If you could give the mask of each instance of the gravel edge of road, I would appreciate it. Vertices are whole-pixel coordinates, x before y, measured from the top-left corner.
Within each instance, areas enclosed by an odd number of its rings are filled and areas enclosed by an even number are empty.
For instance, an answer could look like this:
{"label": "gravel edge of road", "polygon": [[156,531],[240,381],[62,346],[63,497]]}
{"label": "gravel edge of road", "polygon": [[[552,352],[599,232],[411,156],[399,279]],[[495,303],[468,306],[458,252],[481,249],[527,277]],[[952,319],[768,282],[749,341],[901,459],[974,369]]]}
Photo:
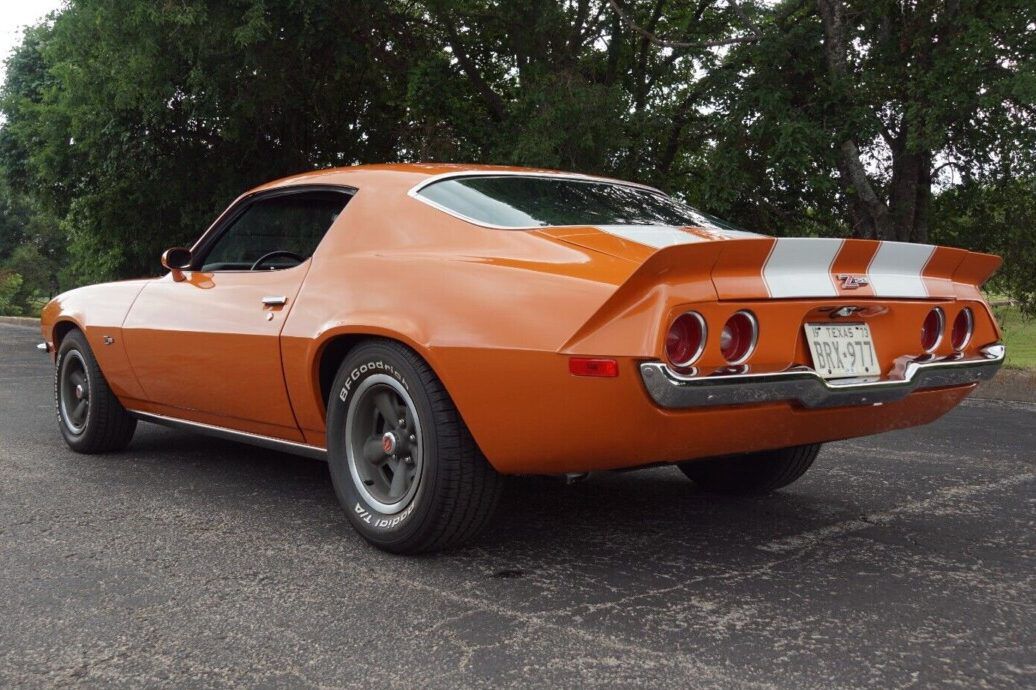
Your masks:
{"label": "gravel edge of road", "polygon": [[0,315],[0,323],[5,324],[39,329],[41,319],[32,317],[10,316],[6,316]]}
{"label": "gravel edge of road", "polygon": [[972,397],[1005,401],[1014,401],[1036,403],[1036,370],[1026,369],[1002,368],[993,380],[982,383]]}
{"label": "gravel edge of road", "polygon": [[[993,380],[982,383],[972,397],[977,398],[1007,401],[1031,402],[1036,403],[1036,370],[1007,368],[1002,368]],[[40,319],[31,317],[5,316],[0,316],[0,324],[39,329]]]}

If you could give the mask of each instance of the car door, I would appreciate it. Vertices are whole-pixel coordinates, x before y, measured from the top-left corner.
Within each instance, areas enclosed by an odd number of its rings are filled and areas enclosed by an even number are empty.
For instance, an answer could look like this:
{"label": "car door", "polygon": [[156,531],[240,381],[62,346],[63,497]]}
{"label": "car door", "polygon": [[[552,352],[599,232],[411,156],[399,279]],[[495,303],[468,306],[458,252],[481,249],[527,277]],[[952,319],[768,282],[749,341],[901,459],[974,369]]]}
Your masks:
{"label": "car door", "polygon": [[280,332],[308,271],[312,253],[350,198],[345,190],[309,189],[256,195],[231,208],[194,248],[189,267],[150,282],[135,300],[124,323],[123,336],[130,363],[149,401],[146,411],[262,435],[301,442],[302,438],[288,398],[281,361]]}

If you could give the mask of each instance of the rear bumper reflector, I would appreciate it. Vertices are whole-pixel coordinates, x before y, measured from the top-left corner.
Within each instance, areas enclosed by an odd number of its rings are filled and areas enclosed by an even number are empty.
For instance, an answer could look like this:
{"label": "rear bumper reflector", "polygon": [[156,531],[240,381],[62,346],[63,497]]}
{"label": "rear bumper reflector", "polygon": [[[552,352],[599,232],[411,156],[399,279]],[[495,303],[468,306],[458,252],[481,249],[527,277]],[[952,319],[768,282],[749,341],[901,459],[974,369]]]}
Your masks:
{"label": "rear bumper reflector", "polygon": [[991,379],[1002,365],[1005,355],[1005,346],[998,344],[984,347],[979,355],[967,357],[956,355],[945,357],[925,356],[900,358],[888,378],[878,380],[860,379],[825,380],[809,367],[800,366],[778,372],[758,373],[726,373],[700,377],[681,377],[662,362],[645,362],[640,365],[641,376],[650,396],[659,406],[672,409],[753,404],[780,401],[797,402],[808,408],[820,408],[878,404],[900,400],[916,390],[970,384]]}
{"label": "rear bumper reflector", "polygon": [[569,370],[572,375],[594,377],[604,377],[609,378],[618,376],[618,365],[617,360],[602,358],[571,357],[569,360]]}

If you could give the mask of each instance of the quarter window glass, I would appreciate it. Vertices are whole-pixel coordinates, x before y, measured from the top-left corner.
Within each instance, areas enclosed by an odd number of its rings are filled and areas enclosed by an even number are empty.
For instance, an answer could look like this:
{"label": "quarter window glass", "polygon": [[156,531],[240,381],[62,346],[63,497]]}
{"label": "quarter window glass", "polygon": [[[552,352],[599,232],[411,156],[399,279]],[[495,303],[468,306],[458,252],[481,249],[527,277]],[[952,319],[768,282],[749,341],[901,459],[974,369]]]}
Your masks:
{"label": "quarter window glass", "polygon": [[703,213],[679,201],[654,190],[617,183],[566,178],[512,175],[506,176],[486,175],[446,179],[429,185],[419,191],[418,195],[452,212],[478,223],[507,228],[572,225],[634,225],[693,226],[726,231],[739,229],[735,226]]}
{"label": "quarter window glass", "polygon": [[[351,197],[345,193],[317,191],[271,197],[253,202],[247,208],[218,239],[205,259],[201,270],[247,270],[261,257],[273,251],[287,251],[306,259],[310,257],[325,234]],[[263,268],[284,268],[296,265],[298,261],[282,256],[263,263]]]}

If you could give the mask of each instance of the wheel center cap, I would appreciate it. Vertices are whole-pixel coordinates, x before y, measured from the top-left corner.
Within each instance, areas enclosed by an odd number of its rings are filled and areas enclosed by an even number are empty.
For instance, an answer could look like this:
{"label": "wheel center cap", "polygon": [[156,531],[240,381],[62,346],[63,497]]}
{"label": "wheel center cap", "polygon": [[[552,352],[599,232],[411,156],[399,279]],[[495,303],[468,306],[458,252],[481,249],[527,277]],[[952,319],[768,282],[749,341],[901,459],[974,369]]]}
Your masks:
{"label": "wheel center cap", "polygon": [[394,433],[390,432],[386,432],[383,436],[382,443],[383,450],[386,454],[391,455],[395,453],[398,445],[398,441]]}
{"label": "wheel center cap", "polygon": [[84,396],[84,389],[81,384],[76,386],[74,392],[75,396],[77,400],[82,400]]}

